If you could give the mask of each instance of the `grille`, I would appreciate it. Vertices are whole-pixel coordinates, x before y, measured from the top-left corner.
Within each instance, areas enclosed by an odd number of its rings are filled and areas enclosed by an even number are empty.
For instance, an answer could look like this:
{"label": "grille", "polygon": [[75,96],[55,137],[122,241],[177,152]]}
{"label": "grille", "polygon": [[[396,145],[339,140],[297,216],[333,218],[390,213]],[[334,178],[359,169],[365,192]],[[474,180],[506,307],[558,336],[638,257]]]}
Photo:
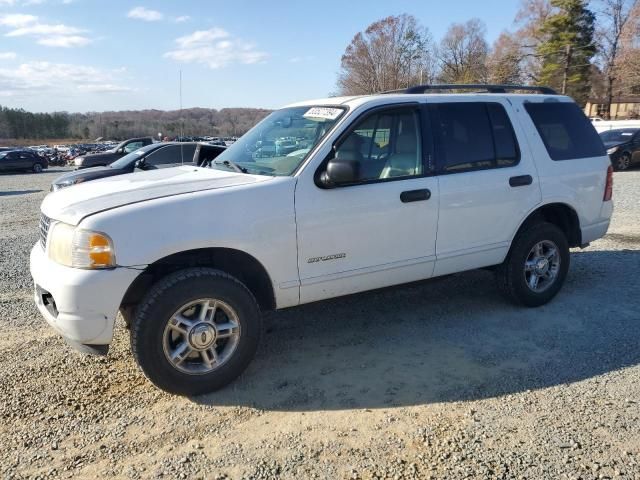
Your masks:
{"label": "grille", "polygon": [[40,224],[39,222],[40,242],[43,249],[47,249],[46,248],[47,237],[51,221],[51,219],[45,215],[41,213]]}

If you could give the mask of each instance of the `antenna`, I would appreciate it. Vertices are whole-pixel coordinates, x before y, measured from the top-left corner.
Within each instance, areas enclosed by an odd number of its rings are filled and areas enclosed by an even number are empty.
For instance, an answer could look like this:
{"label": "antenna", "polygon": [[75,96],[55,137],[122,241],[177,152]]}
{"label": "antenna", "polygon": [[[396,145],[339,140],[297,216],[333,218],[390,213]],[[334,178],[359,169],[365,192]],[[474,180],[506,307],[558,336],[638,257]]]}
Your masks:
{"label": "antenna", "polygon": [[184,121],[182,109],[182,71],[180,68],[179,73],[179,97],[180,119],[181,123],[180,132],[180,144],[181,164],[184,164],[183,140],[184,136]]}

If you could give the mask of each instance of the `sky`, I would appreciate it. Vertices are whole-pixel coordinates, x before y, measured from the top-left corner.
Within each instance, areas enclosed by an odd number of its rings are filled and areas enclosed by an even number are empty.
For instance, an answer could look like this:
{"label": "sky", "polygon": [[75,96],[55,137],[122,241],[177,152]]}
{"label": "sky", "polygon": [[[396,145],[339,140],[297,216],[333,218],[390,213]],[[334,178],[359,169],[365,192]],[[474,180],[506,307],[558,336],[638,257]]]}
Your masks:
{"label": "sky", "polygon": [[503,30],[512,29],[519,2],[515,0],[436,0],[325,0],[321,1],[265,0],[0,0],[0,105],[37,112],[64,111],[74,112],[151,109],[173,110],[180,107],[180,70],[182,74],[182,104],[184,108],[262,107],[274,108],[297,101],[328,96],[335,91],[341,56],[354,35],[375,21],[390,15],[413,14],[439,41],[450,24],[477,17],[486,24],[488,42],[495,40]]}

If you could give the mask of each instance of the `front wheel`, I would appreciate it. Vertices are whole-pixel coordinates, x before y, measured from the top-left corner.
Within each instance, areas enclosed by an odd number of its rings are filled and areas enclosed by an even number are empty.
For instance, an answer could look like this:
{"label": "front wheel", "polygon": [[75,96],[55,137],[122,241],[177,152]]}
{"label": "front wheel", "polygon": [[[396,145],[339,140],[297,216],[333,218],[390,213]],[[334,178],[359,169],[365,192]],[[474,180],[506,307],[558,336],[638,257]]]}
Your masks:
{"label": "front wheel", "polygon": [[535,224],[517,235],[505,262],[496,269],[496,273],[499,286],[508,299],[516,303],[531,307],[537,307],[550,301],[560,290],[565,280],[568,271],[570,260],[569,246],[565,234],[555,225],[545,222]]}
{"label": "front wheel", "polygon": [[256,300],[248,289],[239,281],[223,272],[208,268],[192,268],[172,273],[154,285],[140,304],[131,329],[131,344],[134,357],[146,376],[158,387],[168,392],[186,395],[196,395],[211,392],[225,386],[241,374],[249,364],[256,352],[261,332],[261,315]]}
{"label": "front wheel", "polygon": [[41,164],[39,163],[35,163],[32,168],[32,171],[35,173],[41,173],[43,170],[43,168]]}

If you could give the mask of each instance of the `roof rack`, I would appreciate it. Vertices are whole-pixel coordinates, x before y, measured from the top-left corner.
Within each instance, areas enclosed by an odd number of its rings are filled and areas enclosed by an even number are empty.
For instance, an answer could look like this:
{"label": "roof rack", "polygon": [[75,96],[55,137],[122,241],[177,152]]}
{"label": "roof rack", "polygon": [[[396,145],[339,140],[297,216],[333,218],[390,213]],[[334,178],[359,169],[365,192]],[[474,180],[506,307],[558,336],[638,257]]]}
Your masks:
{"label": "roof rack", "polygon": [[551,88],[542,86],[509,85],[491,84],[424,84],[410,87],[406,89],[401,89],[383,92],[383,94],[399,93],[412,94],[422,94],[428,91],[439,90],[481,90],[490,93],[504,93],[515,90],[536,92],[548,95],[557,95],[557,92]]}

